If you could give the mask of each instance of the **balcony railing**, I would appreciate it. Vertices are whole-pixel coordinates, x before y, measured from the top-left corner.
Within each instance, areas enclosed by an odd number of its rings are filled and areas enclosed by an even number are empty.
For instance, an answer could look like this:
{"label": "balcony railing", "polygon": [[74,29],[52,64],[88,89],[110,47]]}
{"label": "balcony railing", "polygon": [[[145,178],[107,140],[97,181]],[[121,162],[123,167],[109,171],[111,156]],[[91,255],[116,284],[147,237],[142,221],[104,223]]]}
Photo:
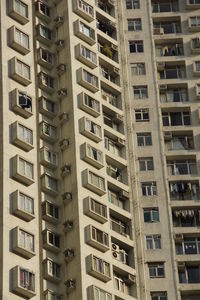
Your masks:
{"label": "balcony railing", "polygon": [[118,157],[122,157],[121,148],[116,145],[116,142],[106,137],[104,139],[104,144],[106,149],[115,155],[120,156]]}
{"label": "balcony railing", "polygon": [[110,15],[113,16],[112,13],[112,8],[104,1],[96,1],[97,6],[105,12]]}
{"label": "balcony railing", "polygon": [[181,26],[180,22],[169,22],[171,23],[166,23],[154,24],[154,34],[158,34],[159,29],[160,31],[160,32],[164,34],[168,34],[181,33]]}
{"label": "balcony railing", "polygon": [[160,79],[181,79],[185,78],[186,72],[185,73],[185,68],[177,67],[173,68],[165,68],[163,71],[159,71]]}
{"label": "balcony railing", "polygon": [[172,212],[173,220],[173,226],[176,227],[199,227],[200,225],[200,210],[196,209],[187,209],[183,210],[175,210]]}
{"label": "balcony railing", "polygon": [[187,238],[187,240],[185,240],[181,243],[177,243],[176,246],[176,254],[179,255],[191,255],[200,254],[200,238]]}
{"label": "balcony railing", "polygon": [[161,91],[160,89],[160,99],[161,103],[178,102],[188,102],[187,90],[185,89],[168,89],[165,91]]}
{"label": "balcony railing", "polygon": [[126,237],[128,236],[130,239],[130,231],[129,226],[118,220],[116,220],[112,218],[110,218],[110,226],[111,230],[112,230]]}
{"label": "balcony railing", "polygon": [[116,32],[115,25],[111,23],[99,20],[97,20],[97,28],[101,31],[103,32],[110,37],[116,39]]}
{"label": "balcony railing", "polygon": [[174,1],[165,1],[167,2],[162,3],[164,2],[157,3],[159,2],[153,3],[152,4],[152,12],[154,13],[171,12],[177,12],[179,9],[177,0],[176,2]]}
{"label": "balcony railing", "polygon": [[117,168],[110,165],[107,165],[107,174],[113,178],[123,183],[123,180],[122,171]]}
{"label": "balcony railing", "polygon": [[196,162],[182,161],[184,162],[169,162],[167,163],[168,175],[196,175],[197,173],[197,167]]}
{"label": "balcony railing", "polygon": [[200,282],[200,265],[192,265],[190,266],[185,266],[184,269],[179,270],[178,274],[179,276],[179,283],[184,284],[199,284]]}
{"label": "balcony railing", "polygon": [[112,76],[109,72],[109,70],[105,69],[100,67],[100,75],[113,83],[117,84],[115,77]]}
{"label": "balcony railing", "polygon": [[164,57],[171,56],[180,56],[184,54],[183,47],[183,45],[181,44],[176,44],[172,45],[156,46],[156,55],[159,57],[161,57],[166,56]]}
{"label": "balcony railing", "polygon": [[175,182],[169,184],[170,195],[170,199],[175,201],[179,200],[182,201],[187,200],[185,201],[194,200],[200,200],[200,192],[198,183],[184,182]]}
{"label": "balcony railing", "polygon": [[170,151],[177,150],[192,150],[194,149],[194,145],[193,138],[192,136],[175,136],[167,143],[166,144],[166,150]]}

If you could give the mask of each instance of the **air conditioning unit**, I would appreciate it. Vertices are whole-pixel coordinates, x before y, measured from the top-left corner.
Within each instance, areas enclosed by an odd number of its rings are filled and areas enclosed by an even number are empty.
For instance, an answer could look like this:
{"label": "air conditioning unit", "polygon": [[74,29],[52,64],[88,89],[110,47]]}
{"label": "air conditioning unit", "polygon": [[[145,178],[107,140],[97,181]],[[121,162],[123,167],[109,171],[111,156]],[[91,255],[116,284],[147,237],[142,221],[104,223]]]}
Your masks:
{"label": "air conditioning unit", "polygon": [[154,28],[154,34],[159,35],[164,34],[164,29],[162,28]]}
{"label": "air conditioning unit", "polygon": [[63,201],[65,204],[72,200],[72,193],[68,192],[64,192],[66,193],[62,194],[62,197]]}
{"label": "air conditioning unit", "polygon": [[62,49],[62,47],[63,49],[65,44],[64,40],[60,39],[61,40],[57,40],[55,44],[56,44],[58,50]]}
{"label": "air conditioning unit", "polygon": [[178,241],[182,242],[184,239],[184,238],[183,234],[175,234],[174,237],[175,241],[177,241],[178,243]]}
{"label": "air conditioning unit", "polygon": [[58,75],[61,75],[66,72],[66,64],[60,64],[56,67]]}
{"label": "air conditioning unit", "polygon": [[165,141],[170,141],[172,138],[172,132],[164,132],[164,137]]}
{"label": "air conditioning unit", "polygon": [[57,16],[54,20],[56,28],[57,27],[63,24],[64,22],[64,18],[62,16]]}
{"label": "air conditioning unit", "polygon": [[76,288],[76,281],[73,279],[69,279],[64,282],[64,283],[67,289],[67,293],[70,292]]}
{"label": "air conditioning unit", "polygon": [[120,138],[118,138],[116,142],[119,146],[125,146],[125,140]]}
{"label": "air conditioning unit", "polygon": [[125,282],[128,284],[126,285],[131,285],[136,283],[136,277],[134,275],[130,274],[128,274],[127,279],[126,277]]}
{"label": "air conditioning unit", "polygon": [[118,75],[120,74],[119,68],[113,67],[113,72]]}
{"label": "air conditioning unit", "polygon": [[158,61],[157,66],[158,71],[160,71],[164,70],[165,66],[165,62],[159,62]]}
{"label": "air conditioning unit", "polygon": [[118,46],[114,44],[110,44],[112,45],[110,46],[112,50],[117,51],[118,51]]}
{"label": "air conditioning unit", "polygon": [[65,139],[61,140],[59,144],[62,151],[63,150],[64,150],[68,148],[70,143],[69,144],[69,139]]}
{"label": "air conditioning unit", "polygon": [[118,253],[119,253],[119,249],[120,250],[118,245],[114,243],[112,243],[112,251]]}
{"label": "air conditioning unit", "polygon": [[65,123],[69,120],[69,116],[68,113],[64,112],[60,115],[59,116],[60,123],[61,125]]}
{"label": "air conditioning unit", "polygon": [[109,96],[107,94],[103,93],[102,94],[101,96],[103,100],[108,101],[109,101]]}
{"label": "air conditioning unit", "polygon": [[160,85],[159,87],[160,91],[168,90],[167,89],[167,85]]}
{"label": "air conditioning unit", "polygon": [[73,229],[73,221],[72,220],[68,220],[63,223],[65,233],[66,232],[67,232]]}
{"label": "air conditioning unit", "polygon": [[73,259],[74,255],[74,250],[71,248],[66,249],[63,253],[64,253],[65,260],[67,261],[71,261],[69,260]]}
{"label": "air conditioning unit", "polygon": [[115,251],[112,251],[112,257],[115,259],[120,260],[120,254]]}
{"label": "air conditioning unit", "polygon": [[67,89],[63,88],[61,88],[61,89],[57,91],[58,96],[63,97],[67,96]]}
{"label": "air conditioning unit", "polygon": [[123,120],[123,115],[116,113],[114,119],[116,120],[114,121],[122,122]]}
{"label": "air conditioning unit", "polygon": [[66,176],[70,174],[71,172],[71,166],[69,165],[65,165],[61,168],[61,172],[62,176]]}
{"label": "air conditioning unit", "polygon": [[124,200],[130,199],[129,198],[129,193],[128,192],[124,190],[120,190],[119,194],[119,198],[123,199]]}

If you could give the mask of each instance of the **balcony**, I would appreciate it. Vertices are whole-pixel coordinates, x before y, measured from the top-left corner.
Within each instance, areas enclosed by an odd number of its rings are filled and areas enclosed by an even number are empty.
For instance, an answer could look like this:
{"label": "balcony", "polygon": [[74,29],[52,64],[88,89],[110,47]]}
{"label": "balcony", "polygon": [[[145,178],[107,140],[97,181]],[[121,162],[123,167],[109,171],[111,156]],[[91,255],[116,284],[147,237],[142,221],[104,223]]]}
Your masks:
{"label": "balcony", "polygon": [[200,265],[198,264],[192,265],[194,264],[185,263],[181,263],[181,267],[180,265],[178,265],[178,269],[179,283],[182,284],[199,284],[200,282]]}
{"label": "balcony", "polygon": [[162,62],[158,63],[157,64],[158,75],[160,80],[171,79],[182,79],[186,78],[186,70],[185,66],[181,65],[176,65],[176,66],[168,64],[166,64]]}
{"label": "balcony", "polygon": [[185,150],[194,150],[194,143],[193,136],[191,135],[186,135],[172,134],[172,136],[169,140],[165,140],[165,149],[168,151]]}
{"label": "balcony", "polygon": [[115,45],[106,41],[103,39],[99,37],[98,38],[98,51],[104,55],[108,58],[112,60],[117,63],[119,62],[118,59],[118,47]]}
{"label": "balcony", "polygon": [[120,167],[112,165],[111,163],[107,161],[107,166],[106,171],[109,176],[122,183],[126,185],[128,184],[127,175],[127,170],[126,168],[122,169],[121,165]]}
{"label": "balcony", "polygon": [[163,126],[187,126],[191,125],[191,120],[190,111],[163,111],[162,114],[162,118]]}
{"label": "balcony", "polygon": [[97,0],[96,3],[97,6],[106,13],[113,17],[115,17],[114,4],[115,3],[111,3],[114,1]]}
{"label": "balcony", "polygon": [[170,195],[170,199],[173,201],[189,201],[194,200],[192,201],[200,200],[200,193],[199,184],[198,182],[184,181],[178,181],[169,184]]}
{"label": "balcony", "polygon": [[111,21],[110,22],[107,18],[103,18],[101,17],[100,19],[100,16],[97,12],[97,28],[102,32],[109,37],[110,37],[115,40],[117,40],[117,35],[116,24]]}
{"label": "balcony", "polygon": [[177,85],[161,85],[159,86],[160,96],[160,102],[162,103],[187,102],[189,101],[188,96],[187,87],[183,86],[178,87]]}
{"label": "balcony", "polygon": [[177,42],[178,43],[170,42],[172,43],[169,42],[165,44],[157,44],[155,45],[156,55],[158,57],[164,57],[179,56],[183,56],[184,54],[183,43]]}
{"label": "balcony", "polygon": [[121,148],[117,143],[117,142],[110,138],[105,136],[104,139],[104,143],[105,149],[106,149],[111,153],[122,158],[125,158],[125,154],[122,146]]}
{"label": "balcony", "polygon": [[191,41],[191,50],[192,54],[199,54],[200,52],[200,41],[199,37],[194,37],[196,38],[192,38]]}
{"label": "balcony", "polygon": [[198,237],[183,237],[183,241],[177,241],[175,242],[176,254],[179,255],[199,255],[200,253],[200,238]]}
{"label": "balcony", "polygon": [[100,66],[100,74],[103,78],[112,83],[116,85],[120,86],[120,78],[119,69],[108,65],[107,63],[105,67],[101,65]]}
{"label": "balcony", "polygon": [[101,89],[101,96],[102,100],[106,101],[107,103],[108,104],[109,104],[114,107],[121,110],[122,109],[121,106],[121,101],[120,97],[109,92],[102,88]]}
{"label": "balcony", "polygon": [[172,34],[176,34],[181,33],[181,25],[180,21],[175,21],[167,22],[169,21],[165,21],[161,22],[154,22],[153,27],[153,31],[154,35],[159,35]]}
{"label": "balcony", "polygon": [[171,12],[175,12],[179,11],[179,8],[178,1],[174,0],[170,1],[172,0],[167,0],[161,1],[163,0],[155,1],[153,0],[152,3],[152,13],[160,13]]}
{"label": "balcony", "polygon": [[125,222],[116,217],[110,216],[110,229],[114,231],[122,236],[123,236],[130,239],[131,237],[131,231],[130,227],[127,222]]}
{"label": "balcony", "polygon": [[73,2],[74,6],[74,10],[79,16],[83,17],[86,21],[90,22],[94,20],[94,10],[93,6],[90,5],[86,2],[82,0],[76,0]]}
{"label": "balcony", "polygon": [[188,160],[181,160],[169,161],[168,159],[167,164],[168,174],[169,176],[190,175],[197,175],[197,165],[195,160],[190,159]]}
{"label": "balcony", "polygon": [[196,9],[200,8],[200,0],[186,0],[186,7],[189,9]]}
{"label": "balcony", "polygon": [[187,208],[189,209],[176,210],[178,209],[172,211],[173,225],[175,227],[199,227],[200,225],[200,210],[198,209],[191,209]]}
{"label": "balcony", "polygon": [[105,111],[103,112],[104,124],[110,127],[118,132],[122,134],[124,134],[124,129],[123,116],[119,114],[114,114],[112,113],[108,114],[107,110],[105,113]]}

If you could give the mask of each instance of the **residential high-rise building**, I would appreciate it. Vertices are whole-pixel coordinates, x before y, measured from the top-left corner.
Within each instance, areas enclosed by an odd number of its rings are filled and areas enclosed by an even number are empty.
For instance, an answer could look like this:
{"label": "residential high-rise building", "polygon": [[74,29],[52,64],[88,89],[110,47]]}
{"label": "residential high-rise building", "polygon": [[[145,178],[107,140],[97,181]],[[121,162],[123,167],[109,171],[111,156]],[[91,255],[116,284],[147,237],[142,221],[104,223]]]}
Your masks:
{"label": "residential high-rise building", "polygon": [[200,203],[199,174],[200,144],[199,137],[200,107],[198,103],[200,98],[200,0],[29,0],[2,0],[0,6],[1,67],[0,76],[1,105],[0,132],[0,178],[1,190],[0,213],[1,244],[0,253],[0,299],[5,300],[33,299],[40,300],[200,300]]}

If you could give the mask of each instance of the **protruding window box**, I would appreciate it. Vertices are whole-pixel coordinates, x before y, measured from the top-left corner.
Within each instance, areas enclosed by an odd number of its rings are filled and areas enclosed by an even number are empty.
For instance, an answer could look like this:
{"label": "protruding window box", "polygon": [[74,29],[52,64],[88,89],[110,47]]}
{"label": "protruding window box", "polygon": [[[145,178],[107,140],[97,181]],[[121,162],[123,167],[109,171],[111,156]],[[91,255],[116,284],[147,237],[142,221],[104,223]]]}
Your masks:
{"label": "protruding window box", "polygon": [[44,173],[41,177],[41,185],[42,191],[49,194],[53,196],[57,196],[58,192],[58,180],[55,178],[46,173]]}
{"label": "protruding window box", "polygon": [[93,74],[82,68],[81,68],[77,70],[77,80],[79,84],[94,93],[96,93],[98,90],[99,92],[99,82],[98,77]]}
{"label": "protruding window box", "polygon": [[29,39],[29,35],[20,30],[14,26],[13,25],[10,29],[9,27],[9,43],[10,47],[11,47],[17,51],[25,55],[29,53],[30,51]]}
{"label": "protruding window box", "polygon": [[103,152],[99,150],[87,143],[83,143],[85,144],[81,145],[81,158],[85,161],[92,165],[98,169],[100,169],[105,166],[104,165]]}
{"label": "protruding window box", "polygon": [[25,86],[28,86],[31,82],[31,73],[30,66],[16,58],[17,57],[13,57],[10,61],[10,77],[15,80],[21,84]]}
{"label": "protruding window box", "polygon": [[79,95],[80,103],[80,107],[81,109],[95,117],[98,117],[100,114],[100,102],[92,97],[83,92],[80,94]]}
{"label": "protruding window box", "polygon": [[40,150],[40,162],[41,164],[50,168],[53,169],[57,168],[58,162],[57,163],[58,159],[58,155],[57,152],[55,152],[46,147],[42,147]]}
{"label": "protruding window box", "polygon": [[109,239],[108,234],[98,229],[91,225],[89,225],[85,228],[86,234],[86,243],[94,247],[103,252],[105,252],[109,250]]}
{"label": "protruding window box", "polygon": [[41,19],[48,23],[51,21],[50,11],[50,7],[44,2],[42,1],[38,1],[35,3],[36,7],[36,15]]}
{"label": "protruding window box", "polygon": [[94,173],[87,169],[86,169],[82,172],[83,186],[101,196],[105,194],[106,192],[105,184],[105,180],[104,178],[100,176],[95,173]]}
{"label": "protruding window box", "polygon": [[42,66],[48,69],[52,69],[54,66],[54,54],[48,50],[41,47],[37,50],[37,53],[38,63]]}
{"label": "protruding window box", "polygon": [[21,218],[26,221],[30,221],[35,218],[34,213],[34,199],[23,193],[18,190],[16,190],[12,195],[12,210],[13,214]]}
{"label": "protruding window box", "polygon": [[200,38],[196,36],[197,37],[192,38],[190,43],[191,45],[191,50],[192,54],[200,54]]}
{"label": "protruding window box", "polygon": [[60,236],[57,234],[47,229],[46,229],[42,232],[43,240],[43,248],[52,252],[56,253],[60,252]]}
{"label": "protruding window box", "polygon": [[189,9],[199,9],[200,8],[200,4],[199,0],[194,0],[192,4],[191,1],[192,0],[186,0],[186,7]]}
{"label": "protruding window box", "polygon": [[88,197],[84,199],[84,210],[85,214],[93,219],[94,219],[99,222],[103,224],[104,223],[108,221],[107,212],[107,206],[90,197]]}
{"label": "protruding window box", "polygon": [[188,19],[188,28],[190,32],[199,32],[200,30],[200,23],[199,16],[190,16]]}
{"label": "protruding window box", "polygon": [[200,61],[194,61],[193,64],[193,74],[198,77],[200,77]]}
{"label": "protruding window box", "polygon": [[53,34],[52,30],[45,26],[41,24],[38,24],[36,28],[36,36],[37,40],[46,45],[49,46],[52,44],[53,40]]}
{"label": "protruding window box", "polygon": [[39,99],[39,110],[40,112],[48,117],[53,119],[56,115],[56,104],[51,100],[43,96],[42,95]]}
{"label": "protruding window box", "polygon": [[40,137],[45,140],[53,144],[54,143],[57,141],[57,130],[55,126],[48,123],[44,121],[43,121],[39,124],[40,132]]}
{"label": "protruding window box", "polygon": [[29,22],[28,13],[28,4],[24,1],[18,0],[20,1],[13,0],[9,0],[9,16],[11,17],[20,23],[24,25],[25,24],[28,22]]}
{"label": "protruding window box", "polygon": [[32,116],[33,115],[32,108],[32,99],[29,95],[24,92],[21,91],[16,88],[11,92],[12,106],[12,110],[18,114],[25,118],[28,118]]}
{"label": "protruding window box", "polygon": [[33,149],[33,132],[30,128],[26,127],[17,121],[16,122],[12,124],[12,140],[13,144],[21,148],[26,151],[29,151]]}
{"label": "protruding window box", "polygon": [[102,139],[102,133],[101,126],[95,123],[88,118],[86,117],[84,117],[80,119],[80,133],[87,137],[96,142],[100,142]]}
{"label": "protruding window box", "polygon": [[95,53],[89,49],[84,46],[80,44],[79,43],[76,47],[76,58],[83,63],[89,67],[93,69],[97,67],[97,57],[96,53]]}
{"label": "protruding window box", "polygon": [[200,99],[200,84],[196,84],[195,88],[196,94],[196,98],[199,99]]}
{"label": "protruding window box", "polygon": [[53,300],[51,299],[56,300],[63,300],[63,299],[62,295],[59,294],[55,292],[48,289],[49,290],[47,290],[43,293],[44,299],[45,300]]}
{"label": "protruding window box", "polygon": [[89,4],[88,2],[81,0],[75,0],[74,3],[74,12],[80,16],[82,17],[89,22],[92,22],[94,19],[94,7]]}
{"label": "protruding window box", "polygon": [[110,268],[110,264],[102,259],[93,255],[94,254],[90,254],[86,259],[87,270],[88,274],[89,274],[103,281],[103,282],[107,282],[111,280]]}
{"label": "protruding window box", "polygon": [[96,42],[95,30],[79,19],[78,20],[74,22],[74,31],[76,36],[77,36],[81,39],[86,42],[90,45],[94,45]]}
{"label": "protruding window box", "polygon": [[59,221],[59,207],[53,203],[50,202],[46,200],[42,204],[42,218],[48,222],[55,224],[57,224]]}
{"label": "protruding window box", "polygon": [[113,300],[112,295],[104,290],[103,290],[96,286],[92,285],[90,287],[89,285],[88,291],[89,295],[89,299],[94,300],[96,296],[97,295],[101,295],[107,300]]}
{"label": "protruding window box", "polygon": [[[51,259],[48,258],[43,261],[43,268],[44,276],[43,274],[44,279],[48,280],[54,283],[57,283],[61,281],[61,265],[58,264]],[[51,299],[57,299],[55,298],[48,298]]]}
{"label": "protruding window box", "polygon": [[34,169],[33,163],[23,158],[18,155],[16,155],[16,156],[12,158],[12,177],[18,181],[28,186],[34,183],[34,174],[33,167]]}
{"label": "protruding window box", "polygon": [[46,92],[50,94],[54,93],[54,78],[52,77],[46,73],[42,72],[41,71],[38,75],[38,82],[39,88]]}
{"label": "protruding window box", "polygon": [[35,274],[30,270],[23,267],[17,266],[12,269],[12,291],[17,294],[21,296],[29,299],[35,296],[36,295],[35,288]]}
{"label": "protruding window box", "polygon": [[12,246],[13,252],[14,252],[24,257],[25,258],[29,259],[35,256],[35,249],[34,251],[35,244],[34,246],[35,239],[34,235],[21,228],[17,226],[12,231]]}

